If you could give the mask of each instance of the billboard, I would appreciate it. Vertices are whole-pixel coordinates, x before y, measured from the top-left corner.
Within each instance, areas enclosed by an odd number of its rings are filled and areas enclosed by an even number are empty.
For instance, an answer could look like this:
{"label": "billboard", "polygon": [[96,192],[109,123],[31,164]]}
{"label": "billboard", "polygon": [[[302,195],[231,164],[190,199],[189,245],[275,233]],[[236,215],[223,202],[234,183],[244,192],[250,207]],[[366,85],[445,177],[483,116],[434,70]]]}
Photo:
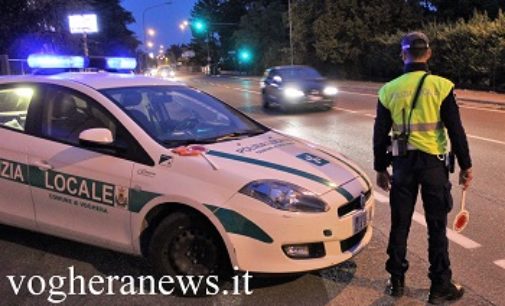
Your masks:
{"label": "billboard", "polygon": [[96,14],[86,14],[82,15],[68,15],[70,31],[72,34],[81,33],[94,33],[98,32],[97,18]]}

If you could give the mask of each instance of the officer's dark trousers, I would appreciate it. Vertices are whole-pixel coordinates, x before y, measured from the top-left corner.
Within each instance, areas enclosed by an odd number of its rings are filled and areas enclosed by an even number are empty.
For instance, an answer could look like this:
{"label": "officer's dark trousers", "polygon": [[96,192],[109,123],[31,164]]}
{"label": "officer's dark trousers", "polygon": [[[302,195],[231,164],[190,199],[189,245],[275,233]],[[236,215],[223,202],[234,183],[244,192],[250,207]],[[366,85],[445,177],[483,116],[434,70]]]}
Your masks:
{"label": "officer's dark trousers", "polygon": [[393,176],[390,196],[391,216],[391,228],[387,252],[389,257],[386,263],[386,269],[391,275],[400,277],[404,275],[408,268],[408,262],[406,258],[407,240],[418,192],[420,187],[428,230],[429,256],[430,268],[428,274],[432,282],[432,286],[441,287],[447,286],[452,278],[448,250],[448,241],[446,235],[447,215],[452,207],[452,198],[450,192],[451,185],[448,179],[448,173],[444,163],[435,155],[431,155],[417,150],[409,151],[406,157],[393,157]]}

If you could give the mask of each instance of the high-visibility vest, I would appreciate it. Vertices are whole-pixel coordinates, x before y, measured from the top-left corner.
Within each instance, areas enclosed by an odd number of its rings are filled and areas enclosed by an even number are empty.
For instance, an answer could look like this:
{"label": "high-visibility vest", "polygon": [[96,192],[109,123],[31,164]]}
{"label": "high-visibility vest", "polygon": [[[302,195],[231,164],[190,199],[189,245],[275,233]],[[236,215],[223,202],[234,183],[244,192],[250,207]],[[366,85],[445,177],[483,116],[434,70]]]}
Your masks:
{"label": "high-visibility vest", "polygon": [[[425,80],[419,94],[416,106],[412,112],[410,124],[410,134],[408,142],[410,146],[427,153],[432,154],[443,154],[447,152],[447,138],[445,129],[441,119],[440,111],[441,105],[444,100],[449,94],[455,85],[452,82],[444,78],[433,75],[428,75]],[[400,134],[404,128],[406,130],[411,107],[412,100],[421,78],[427,72],[423,71],[415,71],[406,73],[384,85],[379,91],[379,98],[384,107],[390,111],[393,123],[393,134]]]}

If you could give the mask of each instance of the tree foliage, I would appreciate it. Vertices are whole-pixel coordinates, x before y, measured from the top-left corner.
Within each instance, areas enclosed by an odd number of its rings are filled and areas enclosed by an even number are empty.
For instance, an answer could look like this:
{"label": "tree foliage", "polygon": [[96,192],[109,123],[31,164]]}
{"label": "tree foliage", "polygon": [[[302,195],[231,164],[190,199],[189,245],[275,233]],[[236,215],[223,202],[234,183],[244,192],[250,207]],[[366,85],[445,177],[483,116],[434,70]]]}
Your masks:
{"label": "tree foliage", "polygon": [[475,12],[485,13],[492,19],[497,17],[500,9],[505,10],[505,1],[501,0],[434,0],[432,1],[424,1],[425,3],[433,8],[433,14],[438,21],[447,22],[453,22],[459,19],[470,20]]}
{"label": "tree foliage", "polygon": [[22,0],[18,1],[0,0],[0,16],[2,20],[0,24],[0,54],[6,53],[13,57],[25,58],[29,53],[40,52],[82,53],[82,36],[70,34],[68,27],[68,14],[79,14],[92,12],[97,14],[100,33],[88,35],[90,55],[120,55],[125,54],[132,55],[139,43],[133,33],[125,27],[134,21],[133,16],[121,6],[120,0]]}
{"label": "tree foliage", "polygon": [[392,33],[398,30],[403,30],[417,26],[421,20],[419,6],[405,1],[387,0],[349,0],[335,1],[325,0],[323,12],[314,22],[315,47],[317,56],[322,62],[343,66],[347,72],[353,76],[359,75],[359,64],[362,60],[368,43],[372,38],[378,35]]}
{"label": "tree foliage", "polygon": [[286,30],[287,26],[286,6],[283,1],[266,1],[263,3],[255,3],[249,7],[247,14],[242,17],[239,29],[234,33],[235,45],[237,50],[244,47],[252,50],[254,58],[254,71],[258,73],[270,66],[285,64],[289,64],[289,38]]}
{"label": "tree foliage", "polygon": [[[505,9],[505,1],[500,0],[305,0],[291,0],[292,14],[294,57],[295,64],[307,64],[318,68],[327,74],[344,77],[388,80],[402,73],[399,42],[402,36],[409,31],[418,30],[424,31],[430,37],[434,55],[431,61],[433,71],[450,78],[460,85],[470,87],[505,89],[505,18],[499,9]],[[236,27],[215,27],[212,31],[211,49],[216,53],[212,56],[226,57],[228,51],[245,46],[254,52],[253,71],[258,72],[269,66],[290,63],[289,37],[288,0],[199,0],[193,11],[193,17],[203,17],[215,22],[239,22]],[[195,35],[195,41],[200,39],[199,44],[192,45],[197,54],[205,52],[203,38]]]}
{"label": "tree foliage", "polygon": [[[430,44],[433,50],[433,56],[430,62],[431,70],[435,73],[448,77],[461,86],[475,88],[488,88],[501,91],[505,90],[505,14],[500,12],[493,20],[484,13],[477,13],[467,22],[461,19],[455,23],[431,23],[421,28],[431,39]],[[395,34],[377,37],[370,45],[368,60],[370,65],[374,67],[370,76],[375,77],[389,78],[400,73],[402,64],[397,55],[400,51],[399,42],[405,32],[399,32]]]}

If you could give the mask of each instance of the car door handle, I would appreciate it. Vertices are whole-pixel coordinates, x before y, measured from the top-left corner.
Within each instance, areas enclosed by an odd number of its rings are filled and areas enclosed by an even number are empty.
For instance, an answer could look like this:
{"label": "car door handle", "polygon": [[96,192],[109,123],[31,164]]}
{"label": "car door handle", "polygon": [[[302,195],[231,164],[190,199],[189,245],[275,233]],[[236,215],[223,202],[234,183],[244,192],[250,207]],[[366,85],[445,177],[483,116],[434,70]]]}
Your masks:
{"label": "car door handle", "polygon": [[40,161],[36,161],[32,164],[37,167],[41,170],[45,171],[53,169],[53,166],[46,161],[42,160]]}

